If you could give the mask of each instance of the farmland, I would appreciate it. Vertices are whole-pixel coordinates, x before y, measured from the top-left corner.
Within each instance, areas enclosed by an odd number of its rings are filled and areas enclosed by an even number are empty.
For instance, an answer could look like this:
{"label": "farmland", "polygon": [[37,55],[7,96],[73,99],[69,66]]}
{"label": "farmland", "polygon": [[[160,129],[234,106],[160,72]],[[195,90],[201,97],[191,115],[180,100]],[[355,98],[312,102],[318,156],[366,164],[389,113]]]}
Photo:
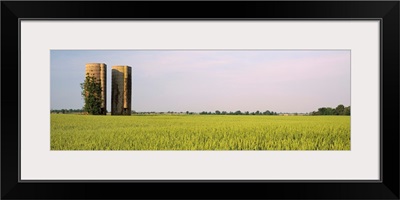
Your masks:
{"label": "farmland", "polygon": [[350,150],[350,116],[254,116],[200,115],[161,115],[101,116],[70,114],[51,114],[51,145],[51,150]]}

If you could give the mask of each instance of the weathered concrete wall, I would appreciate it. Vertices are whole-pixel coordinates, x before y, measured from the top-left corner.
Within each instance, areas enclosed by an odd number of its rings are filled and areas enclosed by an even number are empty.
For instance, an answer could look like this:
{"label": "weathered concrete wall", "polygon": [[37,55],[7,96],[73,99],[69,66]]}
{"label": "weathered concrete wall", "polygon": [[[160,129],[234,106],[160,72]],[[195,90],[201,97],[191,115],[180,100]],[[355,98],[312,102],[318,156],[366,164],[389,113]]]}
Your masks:
{"label": "weathered concrete wall", "polygon": [[113,66],[112,69],[112,97],[111,114],[114,115],[131,115],[131,104],[132,84],[131,67],[129,66]]}
{"label": "weathered concrete wall", "polygon": [[106,92],[107,84],[107,65],[104,63],[88,63],[87,62],[86,67],[85,75],[90,74],[88,75],[96,78],[96,79],[100,81],[102,92],[101,94],[103,102],[102,100],[102,102],[101,109],[103,114],[106,114],[106,109],[107,103],[106,98],[107,100],[107,90]]}

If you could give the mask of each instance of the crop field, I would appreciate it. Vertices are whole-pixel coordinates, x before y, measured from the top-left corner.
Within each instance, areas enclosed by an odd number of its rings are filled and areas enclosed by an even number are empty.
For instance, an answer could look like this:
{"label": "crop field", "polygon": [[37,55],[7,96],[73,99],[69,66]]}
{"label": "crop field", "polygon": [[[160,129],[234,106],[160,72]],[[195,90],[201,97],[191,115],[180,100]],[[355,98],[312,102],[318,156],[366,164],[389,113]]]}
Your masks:
{"label": "crop field", "polygon": [[98,116],[67,114],[51,114],[51,150],[350,150],[350,116],[260,116],[204,115],[166,115]]}

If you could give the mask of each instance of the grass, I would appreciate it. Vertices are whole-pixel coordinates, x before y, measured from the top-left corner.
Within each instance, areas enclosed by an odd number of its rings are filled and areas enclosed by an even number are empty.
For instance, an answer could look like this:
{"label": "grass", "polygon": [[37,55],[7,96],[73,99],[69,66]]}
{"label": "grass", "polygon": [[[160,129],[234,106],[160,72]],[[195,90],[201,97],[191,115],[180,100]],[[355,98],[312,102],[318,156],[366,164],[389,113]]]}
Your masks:
{"label": "grass", "polygon": [[118,116],[103,116],[51,114],[51,150],[350,150],[350,116],[253,116],[199,115],[174,115]]}

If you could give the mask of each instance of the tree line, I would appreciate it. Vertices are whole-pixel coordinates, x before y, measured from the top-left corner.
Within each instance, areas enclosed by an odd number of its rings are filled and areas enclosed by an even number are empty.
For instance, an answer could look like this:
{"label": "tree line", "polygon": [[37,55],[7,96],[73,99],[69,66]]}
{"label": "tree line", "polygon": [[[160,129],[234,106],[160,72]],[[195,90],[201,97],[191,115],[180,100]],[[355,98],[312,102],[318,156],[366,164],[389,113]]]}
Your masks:
{"label": "tree line", "polygon": [[215,112],[211,112],[203,111],[198,114],[203,115],[278,115],[278,113],[271,111],[267,110],[263,112],[258,111],[252,112],[247,111],[243,112],[239,110],[234,112],[230,111],[231,112],[223,111],[216,110]]}
{"label": "tree line", "polygon": [[[188,111],[184,112],[176,112],[172,111],[164,112],[137,112],[133,110],[132,111],[133,115],[137,114],[141,115],[142,114],[177,114],[198,115],[196,114],[205,115],[276,115],[285,114],[283,113],[279,113],[272,111],[267,110],[267,111],[262,112],[258,111],[252,112],[247,111],[243,112],[239,110],[234,112],[230,111],[231,112],[215,110],[215,112],[211,112],[203,111],[199,113],[197,112],[192,112]],[[305,113],[304,115],[350,115],[350,106],[346,107],[342,105],[338,105],[336,108],[326,107],[318,108],[318,110],[317,111],[313,111],[309,113]],[[61,114],[80,113],[87,112],[83,109],[51,109],[50,112],[53,113]],[[298,113],[294,113],[294,115],[298,115]]]}
{"label": "tree line", "polygon": [[81,113],[85,111],[82,109],[51,109],[50,111],[51,113],[55,113],[59,114],[60,113],[64,114],[75,113]]}
{"label": "tree line", "polygon": [[309,115],[349,115],[351,114],[350,110],[351,112],[350,106],[346,107],[344,105],[340,104],[336,108],[326,107],[317,108],[319,109],[316,111],[311,111]]}

